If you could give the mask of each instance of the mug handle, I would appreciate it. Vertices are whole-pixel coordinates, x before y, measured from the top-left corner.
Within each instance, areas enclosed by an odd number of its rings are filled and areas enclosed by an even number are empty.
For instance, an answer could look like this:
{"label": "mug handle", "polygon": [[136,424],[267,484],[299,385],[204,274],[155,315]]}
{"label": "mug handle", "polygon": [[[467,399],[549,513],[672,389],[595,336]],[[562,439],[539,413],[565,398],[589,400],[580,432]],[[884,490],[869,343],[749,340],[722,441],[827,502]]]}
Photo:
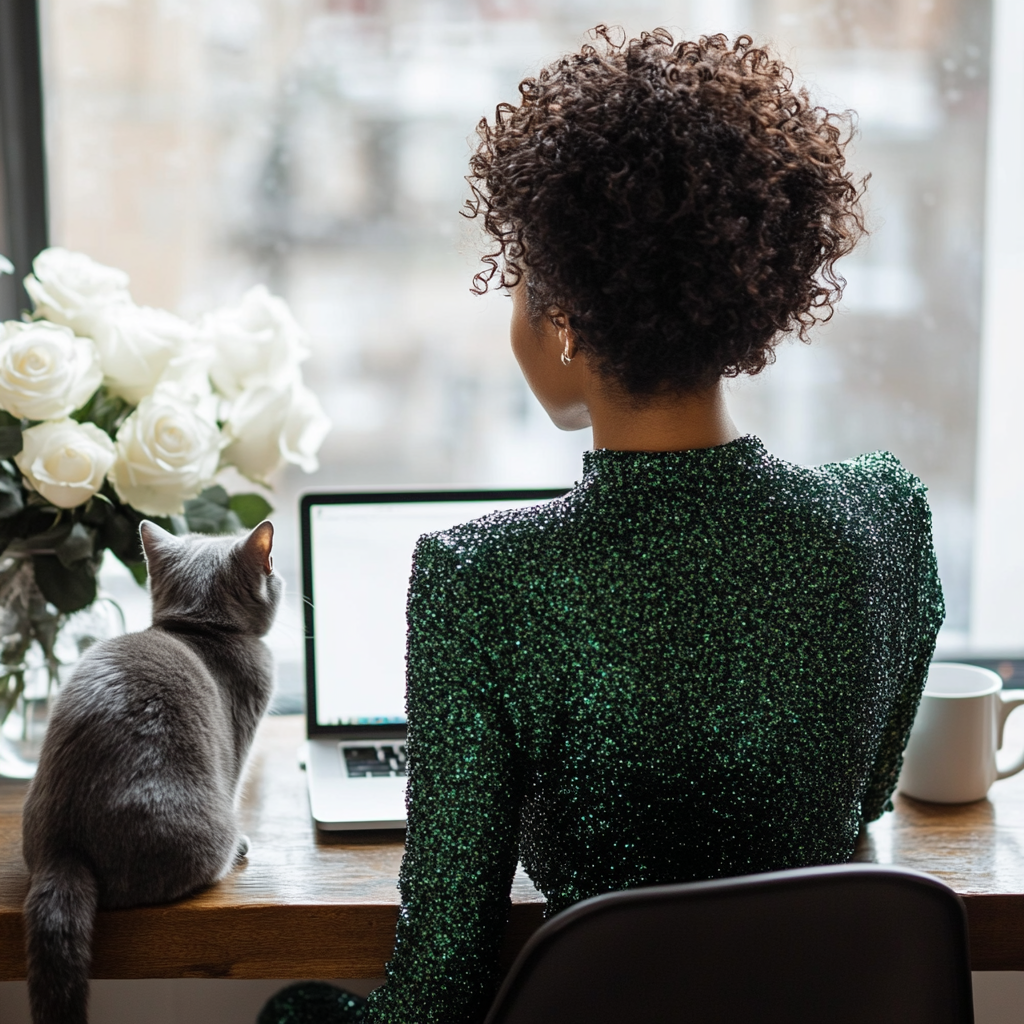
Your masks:
{"label": "mug handle", "polygon": [[[1002,749],[1005,723],[1010,713],[1017,707],[1024,704],[1024,690],[1000,691],[1000,705],[998,711],[998,744],[997,749]],[[1003,779],[1018,773],[1024,769],[1024,751],[1020,756],[1010,767],[1005,770],[997,772],[996,779]]]}

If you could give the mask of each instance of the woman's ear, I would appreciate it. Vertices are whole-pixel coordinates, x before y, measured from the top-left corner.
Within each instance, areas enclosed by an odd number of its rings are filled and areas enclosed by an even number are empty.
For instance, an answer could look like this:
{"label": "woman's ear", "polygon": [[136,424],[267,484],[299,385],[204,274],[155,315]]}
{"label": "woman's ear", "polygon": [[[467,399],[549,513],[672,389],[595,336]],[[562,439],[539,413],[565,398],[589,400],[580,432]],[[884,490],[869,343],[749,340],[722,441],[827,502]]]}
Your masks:
{"label": "woman's ear", "polygon": [[547,315],[557,335],[558,341],[560,358],[563,365],[568,366],[578,351],[575,334],[569,325],[567,315],[555,306]]}
{"label": "woman's ear", "polygon": [[559,332],[568,329],[568,316],[558,307],[550,307],[546,313],[546,318],[550,321],[556,332]]}
{"label": "woman's ear", "polygon": [[144,520],[139,524],[140,538],[147,564],[150,568],[159,563],[161,559],[178,547],[181,543],[175,536],[151,521]]}
{"label": "woman's ear", "polygon": [[272,547],[274,529],[271,521],[264,521],[254,528],[241,544],[241,552],[243,559],[259,567],[267,576],[273,572]]}

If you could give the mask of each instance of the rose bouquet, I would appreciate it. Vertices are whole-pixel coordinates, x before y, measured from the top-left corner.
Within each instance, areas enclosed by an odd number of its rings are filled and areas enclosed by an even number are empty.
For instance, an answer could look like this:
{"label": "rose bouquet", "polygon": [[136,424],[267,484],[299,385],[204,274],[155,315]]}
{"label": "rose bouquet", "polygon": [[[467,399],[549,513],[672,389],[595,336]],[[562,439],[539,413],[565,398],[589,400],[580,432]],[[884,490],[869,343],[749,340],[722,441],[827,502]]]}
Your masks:
{"label": "rose bouquet", "polygon": [[[0,326],[0,724],[24,688],[24,658],[35,640],[53,677],[57,667],[53,646],[64,616],[88,606],[97,596],[97,570],[107,549],[144,582],[145,567],[138,537],[139,521],[148,517],[172,532],[224,533],[256,525],[271,509],[260,493],[229,494],[216,479],[227,466],[261,485],[286,461],[313,472],[329,423],[313,393],[303,384],[299,363],[308,355],[305,335],[284,302],[259,285],[246,293],[237,307],[218,309],[193,324],[162,310],[138,306],[130,298],[127,275],[78,253],[52,247],[38,255],[24,284],[35,308],[30,316]],[[0,273],[14,269],[0,256]]]}

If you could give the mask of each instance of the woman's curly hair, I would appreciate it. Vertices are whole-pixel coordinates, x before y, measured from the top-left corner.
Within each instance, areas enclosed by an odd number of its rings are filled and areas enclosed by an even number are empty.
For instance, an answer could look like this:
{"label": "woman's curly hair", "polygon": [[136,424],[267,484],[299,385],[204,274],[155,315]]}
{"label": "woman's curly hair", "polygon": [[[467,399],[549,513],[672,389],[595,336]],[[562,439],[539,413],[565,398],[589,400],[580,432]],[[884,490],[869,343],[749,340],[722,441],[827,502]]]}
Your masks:
{"label": "woman's curly hair", "polygon": [[845,284],[834,263],[852,249],[864,231],[859,188],[844,165],[851,118],[814,106],[786,66],[742,35],[731,45],[723,34],[677,43],[664,28],[618,43],[603,24],[593,31],[598,43],[563,57],[520,84],[521,104],[499,104],[493,126],[484,119],[478,125],[479,145],[470,162],[468,217],[480,215],[497,248],[482,258],[486,268],[474,277],[474,292],[526,282],[530,310],[535,317],[560,311],[582,350],[595,359],[602,373],[636,399],[697,390],[725,376],[758,372],[771,362],[779,337],[793,331],[804,341],[815,322],[829,320]]}

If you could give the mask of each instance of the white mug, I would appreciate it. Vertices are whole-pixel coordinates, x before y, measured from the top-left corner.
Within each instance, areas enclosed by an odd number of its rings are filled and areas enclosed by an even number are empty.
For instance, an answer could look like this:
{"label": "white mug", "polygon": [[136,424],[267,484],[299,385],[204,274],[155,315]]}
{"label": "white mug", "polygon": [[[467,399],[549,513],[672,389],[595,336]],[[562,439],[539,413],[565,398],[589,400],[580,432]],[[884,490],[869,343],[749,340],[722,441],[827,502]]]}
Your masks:
{"label": "white mug", "polygon": [[900,792],[917,799],[940,803],[964,803],[983,799],[993,781],[1013,775],[1024,769],[1024,753],[1007,769],[1000,771],[996,764],[996,751],[1002,747],[1004,726],[1009,713],[1024,702],[1024,691],[1002,691],[1002,680],[995,672],[971,665],[939,662],[931,664],[923,695],[904,755],[904,762],[898,785]]}

